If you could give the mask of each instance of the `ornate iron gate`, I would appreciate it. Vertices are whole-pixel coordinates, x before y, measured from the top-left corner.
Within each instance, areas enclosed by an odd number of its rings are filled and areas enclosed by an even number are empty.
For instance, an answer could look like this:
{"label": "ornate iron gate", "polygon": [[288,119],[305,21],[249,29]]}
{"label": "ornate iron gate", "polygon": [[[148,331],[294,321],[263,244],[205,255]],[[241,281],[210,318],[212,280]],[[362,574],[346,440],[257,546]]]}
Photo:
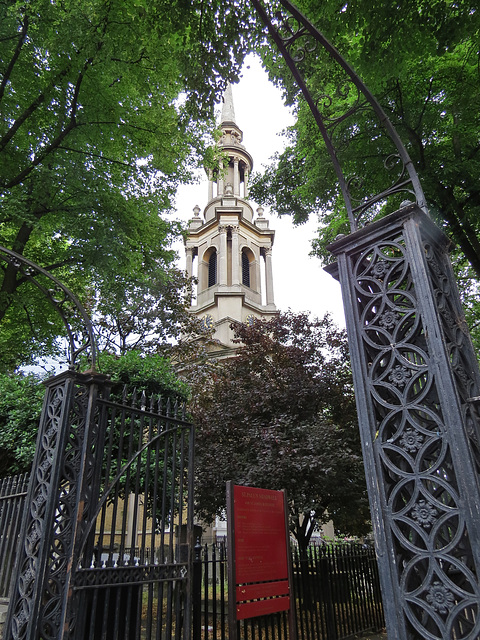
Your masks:
{"label": "ornate iron gate", "polygon": [[190,633],[190,583],[192,555],[192,496],[193,428],[178,407],[164,406],[157,400],[134,396],[119,403],[109,400],[109,385],[103,376],[67,372],[48,381],[27,505],[29,509],[24,520],[20,538],[23,542],[6,627],[6,638],[13,639],[153,639],[188,638]]}

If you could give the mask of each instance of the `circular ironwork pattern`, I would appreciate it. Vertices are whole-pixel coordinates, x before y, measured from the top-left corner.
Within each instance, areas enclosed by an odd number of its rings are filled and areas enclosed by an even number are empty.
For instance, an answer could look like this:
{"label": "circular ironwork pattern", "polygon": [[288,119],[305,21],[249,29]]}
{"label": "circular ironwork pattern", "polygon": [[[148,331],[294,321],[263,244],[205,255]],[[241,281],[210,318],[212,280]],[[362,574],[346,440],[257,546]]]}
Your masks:
{"label": "circular ironwork pattern", "polygon": [[455,378],[457,389],[466,426],[467,435],[470,441],[472,453],[475,457],[477,472],[480,472],[480,414],[478,406],[470,399],[478,394],[479,381],[475,379],[474,373],[478,370],[468,330],[461,307],[456,303],[458,296],[454,295],[456,288],[456,284],[452,276],[451,269],[446,266],[444,256],[432,242],[425,241],[424,249],[441,321],[444,339]]}
{"label": "circular ironwork pattern", "polygon": [[[451,453],[451,444],[443,416],[433,367],[403,238],[398,236],[395,240],[381,241],[356,256],[353,271],[363,347],[366,356],[368,375],[367,385],[373,401],[377,431],[372,436],[382,473],[401,596],[406,616],[416,637],[433,639],[478,637],[480,626],[477,613],[480,592],[465,521],[459,506],[461,501]],[[440,267],[432,247],[426,246],[425,252],[434,276],[436,297],[443,316],[450,357],[458,384],[463,383],[465,400],[474,386],[469,382],[463,346],[465,334],[458,326],[449,298],[451,284]]]}
{"label": "circular ironwork pattern", "polygon": [[37,565],[40,542],[47,533],[44,524],[46,517],[46,509],[54,483],[53,472],[60,434],[62,412],[64,407],[65,388],[63,383],[51,388],[46,409],[46,421],[41,443],[41,450],[37,452],[38,458],[34,488],[30,505],[30,519],[24,541],[23,551],[24,555],[17,587],[18,591],[17,599],[12,618],[12,628],[14,640],[20,640],[26,637],[28,623],[30,619],[36,583],[40,581],[42,577],[38,575]]}
{"label": "circular ironwork pattern", "polygon": [[78,358],[82,353],[86,352],[90,361],[91,369],[95,370],[97,355],[92,322],[83,306],[74,294],[52,274],[38,265],[19,254],[0,246],[0,259],[15,269],[19,279],[30,282],[36,286],[49,301],[60,317],[65,327],[68,344],[68,362],[71,369],[78,368]]}

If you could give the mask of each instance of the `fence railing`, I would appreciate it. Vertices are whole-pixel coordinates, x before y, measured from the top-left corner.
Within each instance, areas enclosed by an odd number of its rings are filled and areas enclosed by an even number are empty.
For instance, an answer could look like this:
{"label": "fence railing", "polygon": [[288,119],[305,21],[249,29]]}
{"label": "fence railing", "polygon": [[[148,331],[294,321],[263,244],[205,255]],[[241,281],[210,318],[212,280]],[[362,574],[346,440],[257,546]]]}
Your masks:
{"label": "fence railing", "polygon": [[[371,547],[355,544],[311,546],[303,557],[296,547],[292,548],[293,582],[293,599],[295,603],[295,622],[298,640],[341,640],[363,632],[380,630],[384,625],[383,611],[375,552]],[[228,605],[227,556],[224,544],[196,547],[194,567],[194,640],[225,640],[228,636]],[[262,639],[287,640],[289,636],[287,614],[282,613],[245,620],[238,623],[237,635],[239,640]]]}
{"label": "fence railing", "polygon": [[[295,604],[295,622],[298,640],[341,640],[363,632],[381,629],[384,623],[376,557],[373,548],[354,544],[310,546],[306,555],[301,556],[297,548],[292,548],[293,584],[293,600]],[[194,602],[193,613],[193,640],[226,640],[228,636],[228,601],[227,558],[225,542],[196,548],[193,579]],[[19,542],[18,538],[28,483],[28,476],[23,475],[0,479],[0,598],[9,596],[11,578]],[[289,640],[288,621],[285,612],[246,620],[238,624],[238,640]],[[134,557],[140,554],[140,549],[132,548],[127,551]]]}
{"label": "fence railing", "polygon": [[21,475],[8,477],[0,480],[0,597],[5,598],[9,596],[10,584],[18,546],[18,538],[20,530],[26,495],[28,487],[29,475],[23,474]]}

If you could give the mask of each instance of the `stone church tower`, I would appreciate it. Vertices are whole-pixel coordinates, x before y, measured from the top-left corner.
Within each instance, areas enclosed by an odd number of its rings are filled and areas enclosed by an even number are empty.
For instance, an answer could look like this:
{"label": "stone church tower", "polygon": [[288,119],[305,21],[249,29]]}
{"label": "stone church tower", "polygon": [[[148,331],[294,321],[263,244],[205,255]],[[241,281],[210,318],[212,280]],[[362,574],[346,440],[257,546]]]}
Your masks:
{"label": "stone church tower", "polygon": [[275,232],[269,228],[269,222],[263,216],[263,208],[258,208],[255,216],[248,199],[248,179],[253,167],[253,159],[242,144],[243,134],[236,123],[231,84],[225,91],[220,127],[221,135],[218,145],[221,155],[220,165],[216,171],[208,170],[208,201],[201,217],[199,206],[194,207],[194,218],[189,222],[188,235],[185,242],[187,274],[193,276],[195,261],[198,261],[198,284],[195,304],[190,307],[191,312],[200,318],[205,328],[214,330],[214,338],[219,346],[214,355],[226,357],[237,347],[232,341],[233,335],[230,325],[231,321],[252,322],[254,318],[270,318],[277,313],[273,293],[272,248]]}

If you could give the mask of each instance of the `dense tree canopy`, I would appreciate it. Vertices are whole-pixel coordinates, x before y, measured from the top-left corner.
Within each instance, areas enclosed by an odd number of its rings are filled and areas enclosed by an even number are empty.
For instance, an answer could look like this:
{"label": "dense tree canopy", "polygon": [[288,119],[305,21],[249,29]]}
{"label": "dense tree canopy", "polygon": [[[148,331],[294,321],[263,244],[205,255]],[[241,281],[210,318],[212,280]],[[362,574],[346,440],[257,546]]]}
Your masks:
{"label": "dense tree canopy", "polygon": [[[117,308],[135,308],[137,293],[164,288],[178,276],[172,270],[171,241],[181,230],[169,217],[177,184],[188,179],[203,154],[214,103],[219,100],[226,81],[236,79],[246,51],[260,50],[273,79],[284,88],[287,102],[296,105],[297,123],[291,128],[289,147],[259,179],[252,193],[256,201],[272,204],[279,213],[290,213],[298,223],[313,213],[319,213],[321,226],[316,252],[327,260],[326,244],[347,227],[333,169],[311,115],[272,43],[259,48],[258,26],[252,5],[246,1],[82,0],[13,2],[0,0],[0,243],[51,269],[86,302],[114,300]],[[353,0],[343,3],[298,0],[297,4],[353,65],[379,100],[406,143],[419,172],[430,209],[466,256],[459,268],[465,292],[477,293],[469,278],[472,271],[480,276],[479,114],[480,90],[478,59],[479,12],[472,0],[400,3]],[[33,341],[38,354],[49,354],[60,329],[53,313],[11,266],[0,263],[0,366],[7,370],[29,358]],[[357,126],[338,125],[335,139],[346,175],[362,177],[362,195],[382,189],[379,157],[389,152],[378,135],[378,126],[361,110]],[[332,118],[356,99],[342,90],[342,79],[333,63],[316,50],[304,62],[305,77],[315,96],[332,95],[334,103],[320,102]]]}
{"label": "dense tree canopy", "polygon": [[[226,81],[236,77],[246,46],[242,29],[233,29],[234,24],[245,24],[249,18],[236,2],[226,8],[221,2],[146,0],[30,0],[26,2],[0,1],[0,244],[29,258],[53,272],[84,300],[123,293],[123,302],[128,305],[132,288],[147,287],[163,273],[166,282],[173,257],[169,242],[180,233],[179,226],[164,215],[171,211],[176,185],[189,179],[192,168],[198,164],[215,101],[219,100]],[[58,321],[39,295],[20,278],[13,267],[2,264],[0,278],[1,365],[7,369],[27,359],[34,340],[37,353],[48,353],[59,331]]]}
{"label": "dense tree canopy", "polygon": [[147,277],[142,274],[135,282],[133,278],[126,288],[115,282],[103,291],[103,295],[96,297],[90,306],[95,314],[95,323],[99,348],[113,354],[125,354],[133,349],[145,354],[170,350],[172,338],[188,335],[197,328],[198,320],[188,312],[192,283],[185,274],[171,267],[167,272],[160,271]]}
{"label": "dense tree canopy", "polygon": [[0,374],[0,478],[10,475],[29,472],[33,460],[44,391],[43,387],[38,377],[33,375],[9,374]]}
{"label": "dense tree canopy", "polygon": [[336,527],[348,533],[361,533],[368,529],[368,506],[345,335],[335,327],[328,317],[311,321],[307,315],[288,312],[267,322],[257,321],[253,326],[235,325],[236,336],[241,345],[235,358],[216,364],[202,365],[193,379],[191,408],[197,429],[196,448],[196,495],[197,513],[207,522],[225,509],[225,482],[232,479],[235,483],[272,489],[286,489],[290,504],[292,530],[300,545],[306,546],[316,524],[333,518]]}
{"label": "dense tree canopy", "polygon": [[[339,49],[378,99],[405,143],[419,173],[430,211],[462,251],[475,275],[480,279],[480,137],[479,133],[480,95],[479,57],[480,12],[476,3],[469,0],[434,2],[427,0],[400,3],[391,1],[349,0],[344,3],[298,0],[296,4],[319,30]],[[272,45],[264,48],[264,58],[274,80],[284,88],[287,102],[296,106],[297,121],[290,129],[290,144],[258,181],[253,191],[257,200],[270,204],[281,214],[292,214],[297,223],[312,214],[318,214],[321,225],[315,251],[325,260],[329,259],[326,246],[340,232],[348,232],[344,208],[331,162],[307,105],[299,96],[290,74]],[[382,162],[392,149],[379,134],[379,122],[362,108],[355,116],[355,123],[344,121],[335,128],[333,140],[347,178],[358,176],[361,189],[351,195],[361,198],[383,190],[386,174]],[[312,94],[327,118],[336,118],[356,101],[356,91],[346,93],[344,79],[337,65],[317,48],[300,65]],[[405,196],[404,194],[382,209],[382,214],[394,210]]]}

